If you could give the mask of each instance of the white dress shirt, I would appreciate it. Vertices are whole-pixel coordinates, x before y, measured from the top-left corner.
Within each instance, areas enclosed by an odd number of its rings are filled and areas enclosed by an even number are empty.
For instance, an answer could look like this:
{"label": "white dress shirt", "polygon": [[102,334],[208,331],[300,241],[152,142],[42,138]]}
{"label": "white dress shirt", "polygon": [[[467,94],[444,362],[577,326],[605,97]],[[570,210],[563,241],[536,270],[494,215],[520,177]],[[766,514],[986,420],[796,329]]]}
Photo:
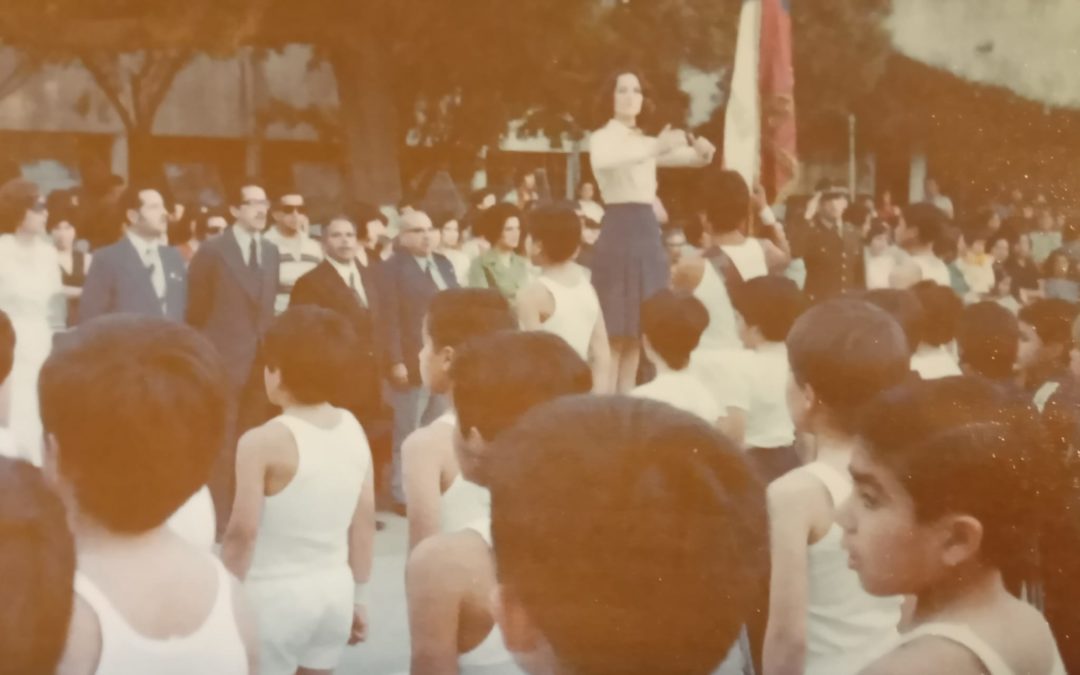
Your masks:
{"label": "white dress shirt", "polygon": [[929,380],[961,375],[962,373],[953,354],[945,346],[933,346],[921,343],[911,359],[911,369],[917,372],[923,380]]}
{"label": "white dress shirt", "polygon": [[922,273],[922,279],[932,281],[940,285],[947,287],[951,287],[951,276],[947,266],[942,260],[932,253],[925,253],[910,256],[911,258],[920,269]]}
{"label": "white dress shirt", "polygon": [[253,237],[256,243],[256,254],[257,258],[256,262],[260,265],[262,264],[262,257],[260,241],[261,239],[260,233],[250,233],[242,227],[235,225],[231,229],[241,250],[242,257],[246,265],[250,266],[250,259],[251,244]]}
{"label": "white dress shirt", "polygon": [[448,285],[437,265],[433,256],[425,258],[413,256],[423,273],[431,275],[439,291],[448,289]]}
{"label": "white dress shirt", "polygon": [[654,205],[657,194],[656,170],[658,166],[702,166],[704,162],[692,147],[683,147],[660,156],[657,138],[644,135],[640,130],[631,128],[613,118],[608,124],[590,135],[589,147],[590,161],[597,184],[604,202],[608,204],[629,203]]}
{"label": "white dress shirt", "polygon": [[158,241],[148,241],[128,231],[127,236],[141,257],[143,264],[151,273],[151,280],[156,294],[159,299],[164,299],[166,295],[166,279],[160,254],[160,245]]}
{"label": "white dress shirt", "polygon": [[336,260],[331,257],[327,256],[326,260],[330,262],[347,286],[356,292],[361,302],[365,307],[368,306],[368,299],[359,270],[357,268],[355,261],[348,263],[342,263]]}

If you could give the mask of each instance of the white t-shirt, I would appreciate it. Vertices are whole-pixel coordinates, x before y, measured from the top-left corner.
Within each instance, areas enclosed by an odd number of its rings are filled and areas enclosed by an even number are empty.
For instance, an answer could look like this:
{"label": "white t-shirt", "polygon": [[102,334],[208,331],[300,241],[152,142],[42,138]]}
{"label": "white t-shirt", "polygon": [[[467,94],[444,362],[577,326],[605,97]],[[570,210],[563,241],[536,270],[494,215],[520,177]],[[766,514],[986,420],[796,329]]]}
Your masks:
{"label": "white t-shirt", "polygon": [[896,266],[896,258],[892,253],[887,253],[880,255],[870,255],[869,252],[866,256],[866,285],[868,289],[879,289],[891,287],[891,276]]}
{"label": "white t-shirt", "polygon": [[911,256],[912,261],[921,269],[923,280],[929,280],[946,287],[951,287],[951,277],[947,265],[939,258],[932,254],[919,254]]}
{"label": "white t-shirt", "polygon": [[735,408],[745,411],[749,409],[750,394],[747,376],[752,353],[742,348],[710,348],[700,347],[691,355],[690,369],[711,393],[713,398],[724,412],[729,408]]}
{"label": "white t-shirt", "polygon": [[749,408],[747,412],[745,442],[748,447],[773,448],[791,446],[795,439],[795,431],[787,403],[787,387],[790,371],[785,343],[765,343],[750,354],[749,366],[746,379],[750,388]]}
{"label": "white t-shirt", "polygon": [[0,457],[5,457],[13,459],[19,458],[19,455],[14,435],[6,428],[0,426]]}
{"label": "white t-shirt", "polygon": [[629,395],[662,402],[689,413],[696,415],[711,425],[715,424],[721,416],[721,409],[710,392],[694,373],[687,369],[680,371],[667,372],[658,374],[654,380],[631,391]]}
{"label": "white t-shirt", "polygon": [[962,374],[956,359],[946,347],[940,346],[936,347],[924,344],[920,344],[916,352],[911,359],[911,369],[915,371],[925,380],[938,379]]}

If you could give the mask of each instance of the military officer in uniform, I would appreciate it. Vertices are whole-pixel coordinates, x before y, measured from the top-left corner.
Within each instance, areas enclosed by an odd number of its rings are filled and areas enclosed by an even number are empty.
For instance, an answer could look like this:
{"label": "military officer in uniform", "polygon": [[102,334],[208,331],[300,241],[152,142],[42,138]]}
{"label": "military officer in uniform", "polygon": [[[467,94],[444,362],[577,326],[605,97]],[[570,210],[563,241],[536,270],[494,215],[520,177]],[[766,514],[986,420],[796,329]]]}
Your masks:
{"label": "military officer in uniform", "polygon": [[865,266],[862,237],[856,226],[844,222],[843,215],[849,201],[846,189],[834,183],[822,183],[811,203],[813,214],[808,224],[790,236],[793,257],[802,257],[806,268],[805,294],[815,302],[839,295],[844,292],[864,287]]}

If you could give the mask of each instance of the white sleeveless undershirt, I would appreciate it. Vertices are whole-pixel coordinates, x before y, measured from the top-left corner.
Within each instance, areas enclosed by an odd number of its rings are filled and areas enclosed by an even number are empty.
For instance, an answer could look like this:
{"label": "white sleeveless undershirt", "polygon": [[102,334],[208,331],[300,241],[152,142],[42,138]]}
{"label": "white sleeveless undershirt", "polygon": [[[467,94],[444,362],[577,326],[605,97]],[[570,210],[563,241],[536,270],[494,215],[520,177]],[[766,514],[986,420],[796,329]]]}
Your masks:
{"label": "white sleeveless undershirt", "polygon": [[703,349],[725,349],[738,348],[742,346],[737,333],[734,311],[728,291],[718,272],[710,261],[705,260],[703,275],[693,294],[707,309],[710,321],[700,340],[699,347]]}
{"label": "white sleeveless undershirt", "polygon": [[147,638],[134,630],[100,589],[88,577],[76,571],[75,591],[93,610],[99,622],[102,647],[95,675],[130,675],[136,673],[149,673],[155,675],[187,675],[191,673],[213,673],[217,675],[246,675],[249,671],[246,649],[237,626],[232,599],[233,593],[229,575],[220,561],[208,555],[217,569],[217,596],[214,604],[202,625],[190,635],[159,640]]}
{"label": "white sleeveless undershirt", "polygon": [[537,278],[554,297],[554,311],[541,326],[541,330],[554,334],[562,338],[584,359],[588,359],[590,341],[601,312],[599,301],[593,286],[584,276],[575,286],[566,286],[543,275]]}
{"label": "white sleeveless undershirt", "polygon": [[[966,625],[952,623],[936,622],[921,625],[908,632],[900,638],[898,646],[902,646],[923,637],[937,637],[951,641],[964,647],[972,653],[980,660],[988,675],[1017,675],[996,650]],[[1055,659],[1051,671],[1046,675],[1067,675],[1059,653],[1055,653]]]}
{"label": "white sleeveless undershirt", "polygon": [[[487,489],[466,479],[460,471],[442,495],[440,501],[440,531],[451,533],[467,529],[471,523],[490,517],[490,494]],[[433,424],[445,424],[453,428],[456,424],[456,414],[451,411],[438,418]]]}
{"label": "white sleeveless undershirt", "polygon": [[366,476],[371,467],[371,453],[364,431],[351,413],[339,409],[340,421],[330,429],[321,428],[299,418],[284,413],[275,419],[289,429],[295,439],[298,455],[297,471],[290,483],[279,493],[266,498],[255,547],[254,557],[248,576],[249,581],[307,575],[348,565],[348,533]]}
{"label": "white sleeveless undershirt", "polygon": [[[496,622],[487,636],[477,647],[466,653],[460,655],[458,661],[460,675],[510,675],[522,672],[517,666],[511,654],[505,645],[501,631]],[[490,516],[486,516],[470,523],[464,528],[476,532],[490,548],[492,544]]]}
{"label": "white sleeveless undershirt", "polygon": [[748,281],[755,278],[767,275],[768,271],[763,245],[759,239],[748,237],[739,245],[725,245],[719,246],[728,256],[738,271],[743,281]]}
{"label": "white sleeveless undershirt", "polygon": [[[872,596],[863,589],[856,572],[849,568],[847,554],[841,544],[843,529],[834,521],[823,538],[808,547],[808,597],[806,675],[853,675],[885,653],[897,641],[902,598],[897,597],[883,598]],[[828,464],[819,461],[806,465],[803,469],[818,479],[828,491],[834,508],[838,508],[851,494],[853,486],[850,478]]]}

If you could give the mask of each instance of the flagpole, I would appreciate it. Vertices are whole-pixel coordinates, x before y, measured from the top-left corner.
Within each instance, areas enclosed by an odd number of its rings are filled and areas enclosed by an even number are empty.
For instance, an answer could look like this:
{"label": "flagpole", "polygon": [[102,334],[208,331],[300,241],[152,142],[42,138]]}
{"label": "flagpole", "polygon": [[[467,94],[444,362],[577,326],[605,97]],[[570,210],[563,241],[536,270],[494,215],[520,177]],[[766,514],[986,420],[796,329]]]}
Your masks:
{"label": "flagpole", "polygon": [[850,199],[854,202],[856,194],[857,166],[856,159],[856,117],[853,113],[849,113],[848,118],[848,183]]}

